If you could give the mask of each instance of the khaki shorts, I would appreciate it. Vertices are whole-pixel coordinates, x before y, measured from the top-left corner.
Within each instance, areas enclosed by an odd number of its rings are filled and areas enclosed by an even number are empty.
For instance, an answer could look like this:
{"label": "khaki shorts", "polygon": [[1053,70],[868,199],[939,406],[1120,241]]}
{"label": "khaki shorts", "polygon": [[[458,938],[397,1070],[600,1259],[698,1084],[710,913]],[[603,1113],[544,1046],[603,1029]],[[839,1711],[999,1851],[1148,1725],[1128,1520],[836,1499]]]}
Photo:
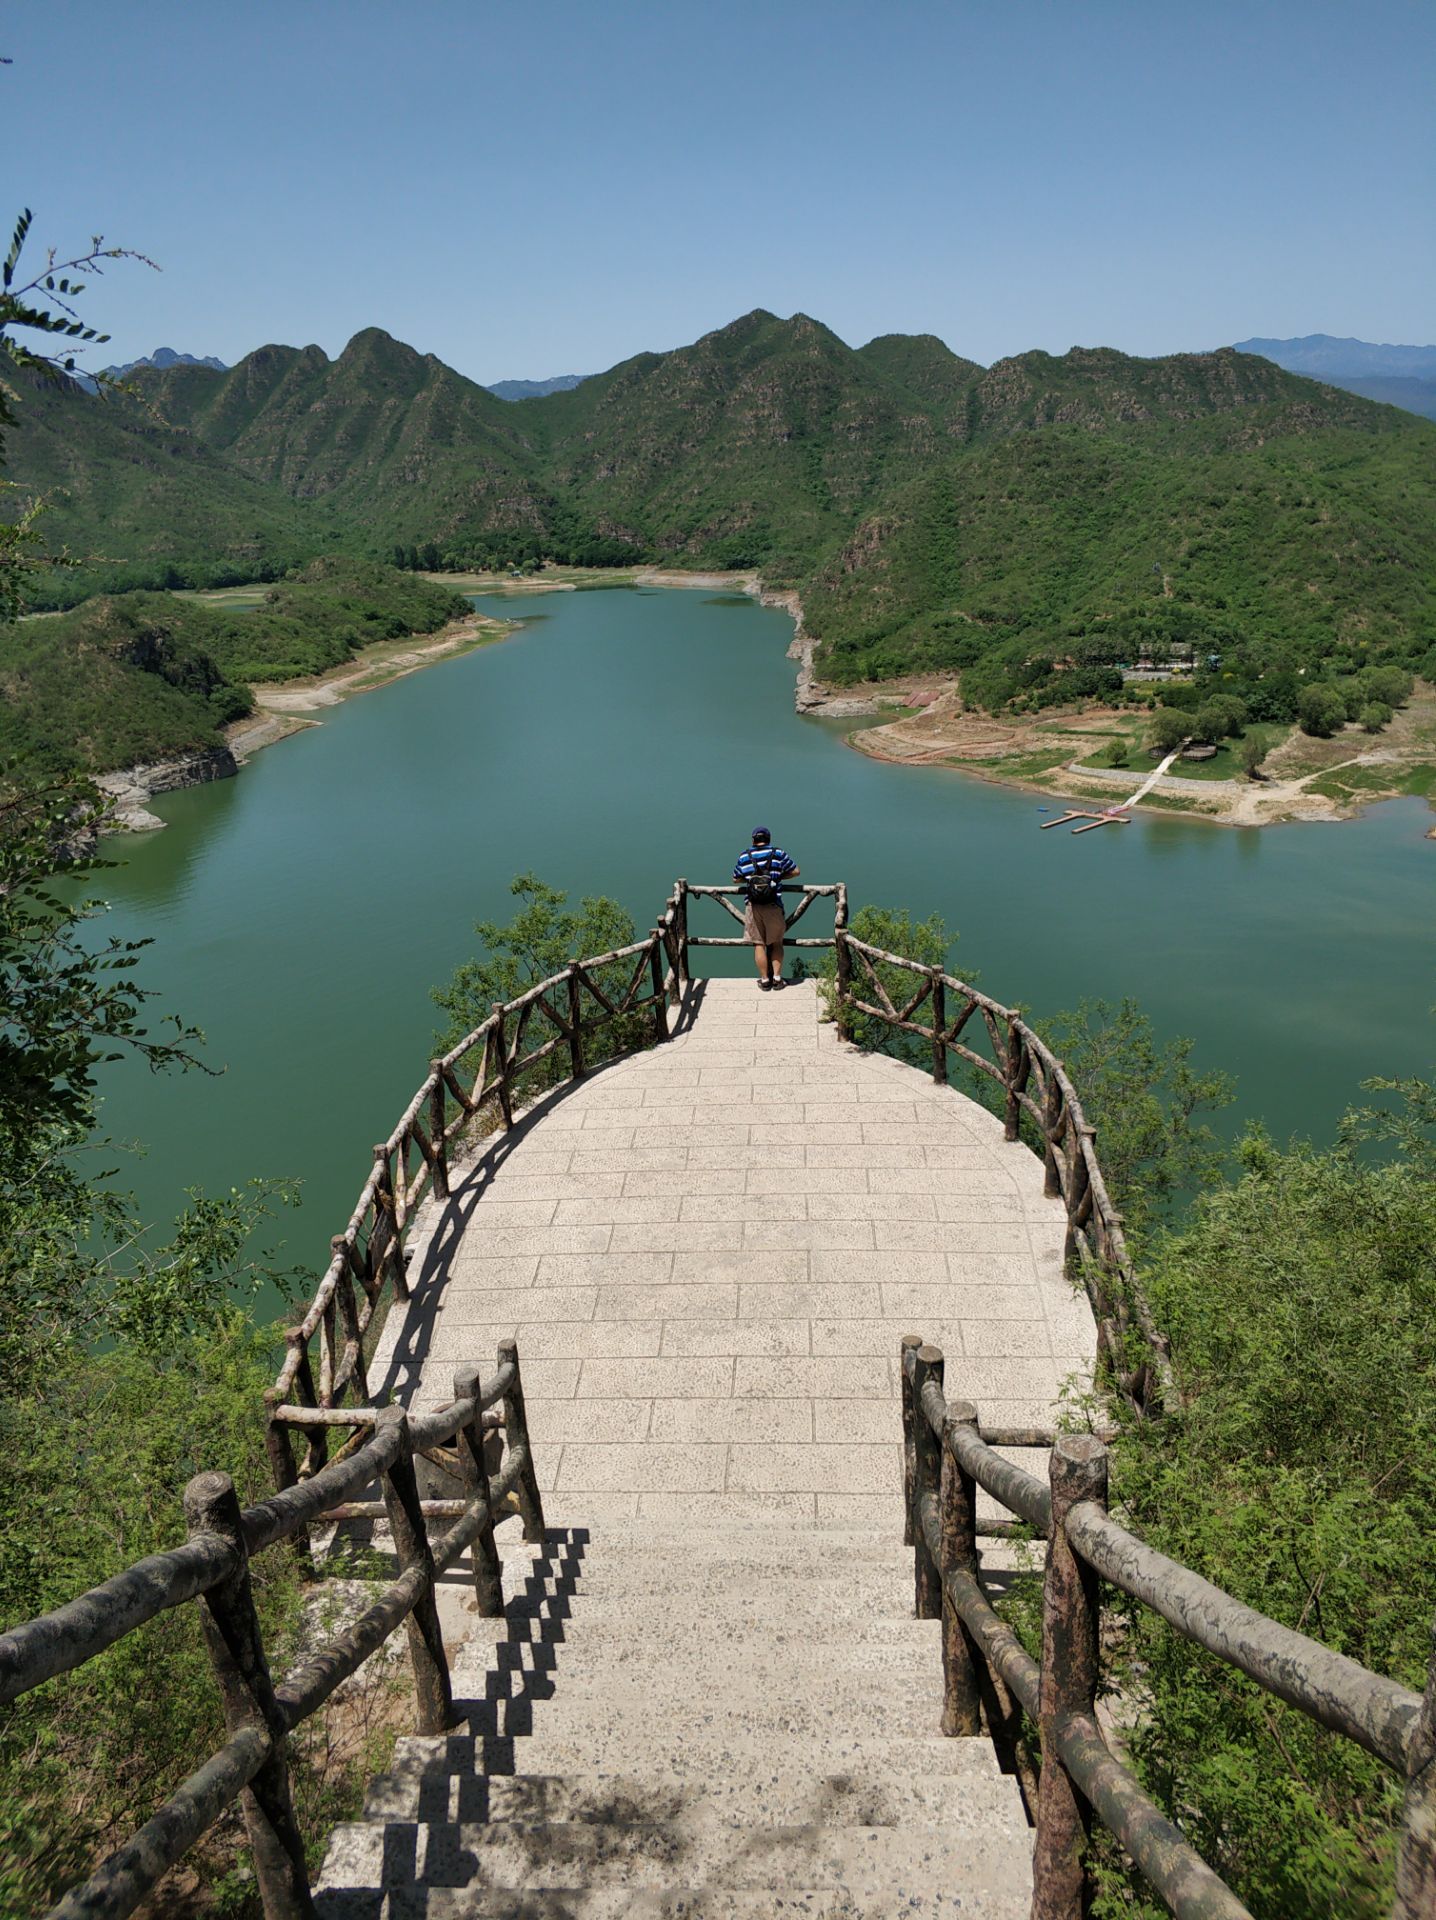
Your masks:
{"label": "khaki shorts", "polygon": [[744,937],[751,945],[772,947],[783,944],[786,930],[785,916],[780,902],[747,903],[743,926]]}

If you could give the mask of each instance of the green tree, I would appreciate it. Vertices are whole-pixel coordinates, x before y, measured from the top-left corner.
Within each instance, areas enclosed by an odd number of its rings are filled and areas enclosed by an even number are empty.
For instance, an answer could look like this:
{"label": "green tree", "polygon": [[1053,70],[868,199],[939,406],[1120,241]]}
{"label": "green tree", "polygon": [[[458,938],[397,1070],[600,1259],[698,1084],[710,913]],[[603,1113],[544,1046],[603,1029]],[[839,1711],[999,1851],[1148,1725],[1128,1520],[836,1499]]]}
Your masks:
{"label": "green tree", "polygon": [[1346,702],[1339,690],[1329,683],[1319,682],[1303,688],[1298,697],[1297,712],[1302,730],[1312,737],[1326,738],[1339,731],[1346,721]]}
{"label": "green tree", "polygon": [[[1353,1114],[1344,1142],[1328,1152],[1297,1143],[1283,1152],[1258,1132],[1246,1136],[1236,1183],[1202,1195],[1180,1227],[1150,1246],[1144,1276],[1157,1319],[1169,1335],[1184,1408],[1181,1419],[1125,1429],[1115,1449],[1113,1494],[1144,1538],[1250,1605],[1420,1692],[1436,1605],[1436,1564],[1420,1550],[1436,1495],[1436,1380],[1428,1333],[1436,1312],[1436,1196],[1430,1131],[1436,1112],[1429,1083],[1413,1083],[1419,1101],[1401,1115]],[[1404,1783],[1348,1741],[1331,1736],[1193,1647],[1148,1608],[1115,1600],[1125,1615],[1110,1672],[1128,1747],[1148,1788],[1259,1920],[1375,1919],[1389,1910],[1394,1833]],[[1114,1882],[1101,1910],[1112,1917],[1140,1912],[1112,1845],[1100,1843]],[[1361,1147],[1375,1133],[1386,1145],[1384,1160]]]}
{"label": "green tree", "polygon": [[[53,248],[47,252],[43,268],[27,280],[19,265],[33,219],[29,208],[19,215],[0,273],[0,366],[36,378],[56,380],[77,370],[76,351],[108,340],[109,336],[83,324],[75,305],[105,261],[144,257],[125,249],[105,247],[102,235],[93,238],[89,250],[59,261]],[[38,522],[45,503],[35,498],[24,499],[11,482],[0,480],[0,499],[15,502],[14,511],[0,520],[0,623],[14,619],[22,608],[24,575],[40,566],[68,564],[66,555],[45,555]],[[0,468],[4,465],[6,430],[14,424],[14,390],[0,375]]]}
{"label": "green tree", "polygon": [[1134,1000],[1125,999],[1115,1005],[1102,1000],[1089,1000],[1043,1024],[1042,1037],[1064,1062],[1090,1123],[1096,1127],[1100,1161],[1113,1201],[1138,1234],[1171,1215],[1176,1206],[1218,1179],[1225,1153],[1205,1117],[1231,1104],[1236,1092],[1230,1076],[1218,1070],[1197,1071],[1192,1062],[1194,1041],[1183,1037],[1161,1045],[1149,1019]]}
{"label": "green tree", "polygon": [[[631,916],[609,897],[584,897],[576,911],[566,910],[568,894],[549,888],[531,872],[514,877],[509,892],[523,904],[508,925],[482,920],[473,929],[484,950],[481,957],[461,963],[447,984],[433,989],[432,998],[449,1018],[435,1039],[439,1051],[448,1051],[489,1017],[494,1003],[511,1001],[539,982],[562,972],[574,960],[598,957],[634,942],[635,928]],[[589,1059],[606,1058],[647,1042],[653,1028],[641,1015],[625,1015],[608,1021],[589,1041]],[[568,1057],[555,1054],[539,1064],[524,1081],[522,1091],[529,1096],[565,1077]],[[633,960],[606,963],[594,976],[610,1000],[623,992],[634,972]],[[602,1009],[585,995],[585,1020],[599,1015]],[[538,1039],[552,1037],[546,1022]]]}
{"label": "green tree", "polygon": [[1171,752],[1183,744],[1192,734],[1192,716],[1184,710],[1160,706],[1153,713],[1148,726],[1148,739],[1151,746],[1164,754]]}
{"label": "green tree", "polygon": [[1393,712],[1391,707],[1378,701],[1371,701],[1360,708],[1357,718],[1364,731],[1373,734],[1381,732],[1392,720]]}
{"label": "green tree", "polygon": [[[863,905],[852,918],[849,931],[860,941],[928,968],[949,968],[956,935],[949,935],[943,917],[936,913],[921,921],[914,920],[909,911]],[[856,1012],[841,1016],[845,1036],[858,1046],[924,1065],[931,1064],[930,1043],[917,1036],[902,1033],[877,1016]],[[900,1008],[921,988],[921,979],[908,969],[881,961],[873,963],[876,976],[895,1007]],[[817,973],[827,1019],[838,1019],[835,953],[825,950]],[[860,960],[855,962],[853,984],[857,997],[878,1004]],[[930,1004],[917,1017],[931,1018]]]}
{"label": "green tree", "polygon": [[1240,740],[1236,748],[1236,755],[1239,763],[1248,780],[1254,780],[1267,755],[1268,748],[1261,736],[1249,733]]}

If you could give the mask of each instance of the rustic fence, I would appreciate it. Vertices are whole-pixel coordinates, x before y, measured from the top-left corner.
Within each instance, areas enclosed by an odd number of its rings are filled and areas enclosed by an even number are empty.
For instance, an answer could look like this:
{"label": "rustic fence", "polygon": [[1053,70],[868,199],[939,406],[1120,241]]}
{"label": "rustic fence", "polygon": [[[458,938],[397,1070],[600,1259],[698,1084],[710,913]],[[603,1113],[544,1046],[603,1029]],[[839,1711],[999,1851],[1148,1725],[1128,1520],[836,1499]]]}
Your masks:
{"label": "rustic fence", "polygon": [[[390,1135],[374,1147],[372,1166],[344,1231],[332,1239],[330,1263],[301,1323],[288,1330],[286,1360],[268,1396],[268,1449],[277,1489],[293,1486],[325,1465],[328,1429],[340,1408],[369,1405],[368,1361],[386,1305],[409,1297],[403,1258],[409,1229],[425,1196],[448,1197],[450,1146],[480,1124],[510,1129],[527,1086],[541,1072],[549,1085],[583,1077],[599,1056],[595,1042],[619,1021],[656,1042],[669,1034],[670,1012],[690,982],[691,950],[746,947],[744,935],[695,933],[689,924],[692,902],[710,901],[741,928],[741,888],[677,881],[646,938],[609,953],[578,961],[502,1005],[431,1066]],[[1098,1159],[1094,1132],[1061,1063],[1017,1013],[950,975],[867,944],[850,933],[847,887],[839,883],[787,887],[789,943],[798,950],[835,950],[835,1015],[845,1032],[859,1013],[926,1041],[934,1081],[947,1084],[951,1055],[1001,1089],[1006,1137],[1020,1139],[1024,1121],[1043,1154],[1046,1192],[1066,1205],[1068,1270],[1086,1285],[1111,1383],[1140,1412],[1163,1406],[1172,1393],[1168,1350],[1143,1299]],[[792,933],[817,900],[833,901],[832,934]],[[893,998],[894,969],[913,986],[908,996]]]}
{"label": "rustic fence", "polygon": [[[266,1920],[298,1920],[313,1913],[303,1848],[290,1799],[286,1741],[402,1623],[407,1623],[420,1734],[440,1734],[454,1722],[450,1677],[435,1599],[436,1580],[470,1549],[477,1609],[489,1618],[504,1612],[494,1527],[517,1512],[527,1540],[543,1538],[542,1503],[529,1442],[517,1344],[508,1340],[499,1347],[497,1371],[484,1382],[476,1365],[455,1372],[452,1404],[420,1418],[394,1407],[342,1414],[358,1431],[340,1456],[305,1482],[242,1511],[228,1475],[202,1472],[184,1491],[185,1545],[144,1559],[62,1607],[0,1636],[0,1705],[75,1669],[160,1614],[200,1598],[205,1637],[230,1737],[135,1834],[53,1909],[49,1920],[123,1920],[165,1874],[240,1798]],[[309,1655],[277,1685],[271,1676],[249,1578],[250,1560],[281,1541],[305,1539],[315,1523],[363,1516],[388,1522],[399,1574],[345,1632]],[[461,1500],[421,1500],[414,1463],[421,1452],[439,1458],[465,1489]],[[505,1436],[503,1469],[490,1479],[484,1437],[497,1431]],[[442,1515],[454,1523],[432,1540],[428,1521]],[[377,1482],[381,1499],[357,1499]]]}
{"label": "rustic fence", "polygon": [[[1097,1716],[1103,1580],[1156,1611],[1182,1634],[1321,1725],[1353,1740],[1407,1782],[1392,1920],[1428,1920],[1436,1910],[1436,1658],[1424,1698],[1239,1602],[1126,1531],[1107,1511],[1108,1457],[1103,1441],[1090,1434],[1028,1436],[1053,1441],[1047,1485],[993,1450],[1012,1436],[982,1432],[974,1405],[944,1398],[944,1355],[914,1335],[901,1348],[907,1540],[914,1548],[916,1613],[942,1621],[943,1733],[974,1736],[985,1728],[1023,1780],[1035,1811],[1033,1920],[1082,1920],[1093,1892],[1084,1859],[1093,1818],[1108,1828],[1177,1920],[1250,1920],[1250,1913],[1159,1809],[1109,1745]],[[1033,1659],[989,1603],[979,1571],[975,1504],[979,1486],[1046,1540],[1041,1661]],[[1034,1779],[1021,1762],[1017,1736],[1024,1713],[1040,1735],[1040,1769]]]}

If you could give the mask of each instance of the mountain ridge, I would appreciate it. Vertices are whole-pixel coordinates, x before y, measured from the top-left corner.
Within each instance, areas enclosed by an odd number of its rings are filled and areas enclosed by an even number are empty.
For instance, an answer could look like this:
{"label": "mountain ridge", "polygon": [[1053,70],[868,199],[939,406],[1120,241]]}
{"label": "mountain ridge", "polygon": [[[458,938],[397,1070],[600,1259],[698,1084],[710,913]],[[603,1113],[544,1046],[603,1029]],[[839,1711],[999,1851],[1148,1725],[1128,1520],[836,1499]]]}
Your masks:
{"label": "mountain ridge", "polygon": [[[14,478],[71,488],[56,517],[72,545],[115,557],[118,528],[151,565],[196,563],[223,547],[227,565],[278,566],[335,546],[428,566],[648,563],[761,570],[769,584],[801,590],[823,673],[839,678],[971,665],[973,653],[1096,623],[1150,622],[1153,570],[1177,608],[1222,627],[1222,602],[1245,605],[1255,631],[1296,645],[1305,632],[1330,640],[1360,615],[1350,582],[1367,581],[1379,645],[1392,644],[1430,613],[1430,543],[1413,530],[1410,502],[1429,503],[1436,433],[1424,422],[1234,348],[1142,359],[1098,346],[1011,355],[983,369],[930,335],[884,335],[855,350],[814,317],[755,309],[671,352],[642,352],[570,388],[513,404],[378,328],[361,329],[333,360],[317,346],[263,345],[225,372],[190,364],[138,370],[118,398],[56,397],[50,422],[28,409],[11,445]],[[69,465],[54,452],[62,414]],[[1271,583],[1251,599],[1245,576]]]}

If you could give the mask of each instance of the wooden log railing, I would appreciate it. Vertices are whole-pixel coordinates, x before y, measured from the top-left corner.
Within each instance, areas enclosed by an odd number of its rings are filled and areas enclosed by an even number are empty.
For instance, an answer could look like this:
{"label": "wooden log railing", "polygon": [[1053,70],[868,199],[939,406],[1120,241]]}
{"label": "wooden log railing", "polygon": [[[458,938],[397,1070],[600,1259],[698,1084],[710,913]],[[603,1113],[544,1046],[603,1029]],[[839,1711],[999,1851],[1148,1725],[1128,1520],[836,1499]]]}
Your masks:
{"label": "wooden log railing", "polygon": [[1097,1154],[1096,1137],[1063,1065],[1019,1014],[955,977],[864,942],[847,931],[845,912],[835,935],[837,950],[835,1012],[841,1028],[850,1034],[855,1014],[866,1015],[893,1032],[910,1034],[929,1043],[933,1081],[948,1084],[950,1055],[1001,1089],[1004,1132],[1009,1142],[1021,1140],[1025,1120],[1043,1156],[1045,1194],[1063,1201],[1067,1218],[1066,1262],[1069,1274],[1084,1285],[1096,1322],[1100,1356],[1112,1385],[1139,1414],[1170,1409],[1175,1399],[1169,1344],[1155,1323],[1128,1253],[1121,1216],[1112,1202]]}
{"label": "wooden log railing", "polygon": [[[1094,1434],[1054,1434],[1046,1485],[993,1450],[1011,1437],[982,1430],[973,1404],[944,1398],[944,1355],[911,1334],[901,1344],[906,1538],[913,1547],[916,1614],[942,1620],[944,1734],[990,1734],[1011,1771],[1025,1772],[1014,1742],[1018,1707],[1036,1727],[1041,1745],[1040,1773],[1023,1781],[1035,1810],[1033,1920],[1082,1920],[1094,1892],[1085,1856],[1093,1819],[1108,1829],[1177,1920],[1250,1920],[1249,1911],[1199,1855],[1109,1745],[1097,1715],[1103,1581],[1159,1612],[1181,1635],[1237,1669],[1266,1691],[1385,1762],[1406,1784],[1392,1920],[1436,1914],[1436,1658],[1424,1697],[1246,1606],[1131,1534],[1107,1513],[1107,1445]],[[976,1492],[979,1486],[1046,1540],[1041,1660],[1034,1660],[994,1609],[984,1588],[977,1551]]]}
{"label": "wooden log railing", "polygon": [[[298,1920],[313,1913],[301,1836],[291,1808],[287,1740],[399,1626],[407,1625],[421,1734],[440,1735],[454,1722],[449,1670],[434,1597],[438,1579],[470,1549],[477,1610],[488,1618],[503,1614],[494,1527],[517,1515],[529,1541],[543,1538],[543,1508],[527,1430],[518,1347],[511,1339],[500,1344],[497,1368],[486,1382],[473,1365],[455,1373],[451,1405],[419,1417],[392,1406],[338,1415],[360,1423],[361,1444],[255,1507],[242,1510],[228,1475],[202,1472],[185,1489],[186,1544],[142,1560],[58,1609],[0,1634],[0,1706],[77,1668],[159,1615],[197,1599],[229,1736],[225,1745],[186,1780],[145,1825],[53,1909],[49,1920],[123,1920],[151,1893],[165,1873],[240,1799],[266,1920]],[[276,1684],[270,1673],[248,1571],[255,1556],[282,1541],[307,1540],[311,1524],[356,1514],[387,1520],[399,1566],[397,1576],[357,1620]],[[421,1500],[414,1465],[416,1453],[450,1444],[465,1492],[462,1501]],[[504,1465],[491,1482],[485,1465],[483,1435],[496,1427],[504,1432]],[[331,1410],[306,1409],[313,1431],[326,1431]],[[427,1522],[452,1517],[453,1524],[435,1539]],[[381,1501],[353,1500],[377,1480]]]}

